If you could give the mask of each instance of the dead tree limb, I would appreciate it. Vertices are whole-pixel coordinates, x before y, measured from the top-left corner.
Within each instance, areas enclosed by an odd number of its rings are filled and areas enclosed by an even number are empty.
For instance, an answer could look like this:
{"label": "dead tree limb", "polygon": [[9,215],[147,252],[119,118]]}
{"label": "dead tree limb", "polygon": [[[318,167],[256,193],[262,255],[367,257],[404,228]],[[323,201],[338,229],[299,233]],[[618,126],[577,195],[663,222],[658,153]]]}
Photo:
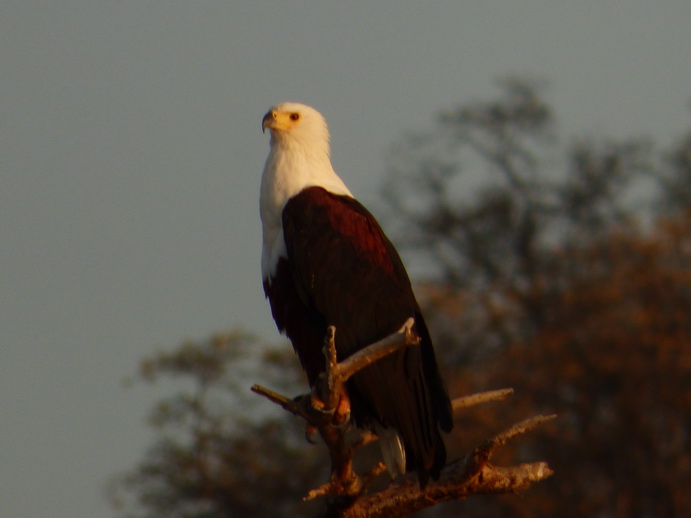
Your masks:
{"label": "dead tree limb", "polygon": [[326,361],[325,371],[318,379],[310,395],[299,396],[293,400],[258,385],[253,385],[252,390],[278,404],[288,411],[301,417],[307,421],[307,435],[311,437],[313,429],[318,431],[327,446],[331,461],[331,478],[326,484],[309,492],[305,499],[312,499],[320,496],[337,495],[352,501],[363,492],[376,473],[382,472],[378,466],[371,473],[362,478],[353,471],[352,462],[354,451],[367,442],[371,442],[372,434],[366,437],[349,434],[349,416],[339,412],[338,406],[344,385],[349,378],[360,370],[383,357],[405,347],[418,344],[419,340],[411,330],[415,321],[410,317],[399,331],[361,350],[339,363],[337,359],[335,343],[335,326],[329,326],[325,340],[324,352]]}
{"label": "dead tree limb", "polygon": [[457,399],[452,400],[452,409],[455,411],[461,408],[465,408],[486,402],[503,400],[515,391],[511,388],[506,388],[473,394],[456,398]]}
{"label": "dead tree limb", "polygon": [[[511,439],[527,432],[555,416],[537,416],[524,420],[479,445],[464,460],[451,463],[444,468],[438,481],[431,482],[422,490],[415,479],[407,477],[393,482],[384,490],[371,495],[366,494],[369,484],[386,469],[380,462],[367,474],[359,477],[352,468],[353,453],[360,447],[377,439],[376,435],[370,431],[352,432],[348,422],[349,415],[342,415],[338,407],[344,384],[353,374],[381,358],[404,347],[417,344],[419,340],[411,331],[413,320],[409,319],[399,331],[367,347],[339,363],[336,355],[334,326],[329,327],[324,348],[326,368],[315,384],[310,394],[289,398],[259,385],[253,385],[252,390],[306,421],[309,432],[318,431],[327,447],[331,458],[331,477],[327,483],[310,491],[304,499],[326,497],[326,504],[319,516],[343,518],[376,517],[402,517],[443,501],[464,499],[474,494],[509,493],[524,489],[553,474],[545,462],[539,462],[509,467],[497,467],[489,464],[493,453]],[[454,410],[490,401],[503,400],[514,391],[508,388],[469,395],[455,399],[452,404]]]}

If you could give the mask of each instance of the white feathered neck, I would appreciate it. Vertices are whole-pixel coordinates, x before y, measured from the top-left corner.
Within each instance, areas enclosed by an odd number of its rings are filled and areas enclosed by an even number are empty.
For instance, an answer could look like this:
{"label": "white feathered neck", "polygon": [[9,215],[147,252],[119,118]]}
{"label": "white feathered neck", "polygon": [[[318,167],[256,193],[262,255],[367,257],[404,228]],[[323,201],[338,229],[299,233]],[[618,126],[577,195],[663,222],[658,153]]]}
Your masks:
{"label": "white feathered neck", "polygon": [[266,161],[262,177],[260,195],[260,212],[263,230],[262,277],[269,282],[274,274],[279,259],[286,256],[286,251],[282,228],[282,212],[288,200],[307,187],[319,186],[335,194],[352,196],[349,190],[333,169],[330,159],[329,132],[324,118],[319,112],[308,106],[297,103],[282,103],[271,108],[264,118],[263,125],[271,130],[271,148]]}

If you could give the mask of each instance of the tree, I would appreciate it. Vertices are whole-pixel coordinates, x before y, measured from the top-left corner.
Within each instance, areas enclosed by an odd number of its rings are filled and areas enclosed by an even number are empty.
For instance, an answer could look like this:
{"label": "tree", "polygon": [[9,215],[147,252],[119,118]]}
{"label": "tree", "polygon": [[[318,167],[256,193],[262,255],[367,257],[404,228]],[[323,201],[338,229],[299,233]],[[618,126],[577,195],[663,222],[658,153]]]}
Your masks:
{"label": "tree", "polygon": [[[547,409],[558,413],[557,425],[541,429],[513,450],[506,462],[516,462],[527,456],[547,459],[558,475],[519,498],[464,503],[464,510],[478,516],[687,516],[691,508],[686,489],[691,483],[691,417],[686,409],[691,399],[691,296],[691,237],[688,174],[689,138],[682,139],[672,152],[657,154],[649,141],[638,139],[621,142],[579,140],[566,149],[564,161],[554,160],[551,113],[532,84],[509,80],[499,101],[474,104],[441,116],[435,136],[412,139],[426,144],[389,174],[409,179],[396,185],[413,186],[410,190],[387,192],[387,201],[408,238],[413,235],[412,255],[423,254],[438,276],[425,286],[425,303],[439,346],[457,386],[451,392],[469,392],[503,384],[515,387],[518,396],[508,415],[484,407],[467,413],[457,433],[472,437],[504,420]],[[487,166],[486,183],[475,200],[453,186],[467,172],[463,166],[479,155]],[[426,151],[427,142],[438,144],[441,135],[450,135],[455,161],[445,158],[444,166],[434,165],[440,154]]]}
{"label": "tree", "polygon": [[[558,412],[557,420],[494,454],[503,465],[545,458],[557,475],[518,496],[495,496],[433,507],[424,516],[577,516],[623,517],[691,515],[691,414],[687,411],[691,402],[691,199],[688,195],[691,137],[685,136],[669,151],[659,151],[650,139],[581,138],[561,145],[553,109],[545,100],[541,84],[514,78],[502,82],[497,99],[470,103],[441,113],[432,131],[407,137],[397,146],[385,184],[384,201],[392,219],[384,224],[415,265],[427,278],[417,288],[453,396],[509,386],[517,390],[511,402],[463,409],[447,444],[452,462],[494,433],[532,414]],[[134,497],[133,516],[172,516],[189,517],[313,515],[315,508],[299,501],[304,493],[328,480],[327,451],[305,445],[300,424],[283,413],[246,399],[247,387],[255,381],[292,395],[305,389],[289,346],[278,349],[236,332],[144,361],[140,378],[180,377],[190,381],[187,391],[167,400],[153,415],[159,439],[140,464],[113,484],[117,494]],[[231,377],[229,364],[249,374],[241,380]]]}
{"label": "tree", "polygon": [[681,138],[672,151],[668,153],[666,157],[670,170],[661,180],[663,186],[664,194],[662,201],[664,204],[663,211],[684,211],[691,207],[691,131],[682,138]]}
{"label": "tree", "polygon": [[[649,176],[653,161],[651,144],[645,139],[597,142],[581,139],[564,152],[557,148],[553,111],[540,95],[540,86],[532,82],[512,78],[501,82],[502,94],[497,100],[472,103],[440,114],[435,129],[427,134],[411,136],[395,149],[400,158],[389,168],[384,195],[393,224],[398,224],[402,246],[423,259],[439,284],[483,300],[487,316],[495,311],[520,313],[521,317],[504,320],[510,328],[495,319],[487,322],[480,332],[483,339],[472,338],[462,351],[485,349],[528,337],[541,325],[547,287],[543,274],[557,247],[583,243],[613,229],[631,225],[651,200],[640,199],[634,191],[644,177]],[[470,310],[474,320],[478,316],[476,311]]]}
{"label": "tree", "polygon": [[[519,499],[495,499],[483,503],[480,510],[470,500],[464,509],[480,516],[524,515],[529,516],[686,516],[691,509],[691,498],[686,490],[691,482],[691,417],[687,409],[691,398],[691,273],[691,214],[676,219],[659,221],[651,235],[610,234],[580,249],[569,249],[546,275],[549,281],[560,284],[560,293],[552,296],[544,311],[544,323],[528,339],[515,341],[485,356],[480,366],[453,369],[463,391],[481,390],[502,383],[515,388],[514,404],[505,411],[487,407],[469,411],[460,421],[458,433],[471,438],[524,414],[548,410],[559,414],[554,424],[526,437],[517,447],[505,449],[507,463],[515,463],[527,458],[545,458],[557,474],[545,484],[534,487]],[[453,293],[429,291],[436,308],[452,307]]]}
{"label": "tree", "polygon": [[235,516],[269,517],[305,515],[315,506],[301,502],[306,486],[317,487],[329,473],[323,461],[324,449],[305,445],[304,428],[287,416],[261,408],[259,399],[250,394],[248,388],[252,378],[259,378],[286,391],[298,391],[301,375],[289,347],[277,349],[239,331],[231,331],[198,343],[187,342],[170,352],[163,352],[142,361],[136,380],[148,382],[171,381],[182,390],[159,402],[150,414],[150,424],[157,432],[157,440],[134,470],[113,479],[110,489],[111,500],[121,517],[203,518]]}

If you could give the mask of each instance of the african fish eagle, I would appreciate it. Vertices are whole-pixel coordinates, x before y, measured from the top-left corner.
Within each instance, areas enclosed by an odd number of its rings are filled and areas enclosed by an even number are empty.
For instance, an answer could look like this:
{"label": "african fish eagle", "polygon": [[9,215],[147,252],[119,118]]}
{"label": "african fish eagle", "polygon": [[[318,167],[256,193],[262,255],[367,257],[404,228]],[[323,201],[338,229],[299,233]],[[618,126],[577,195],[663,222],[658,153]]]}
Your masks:
{"label": "african fish eagle", "polygon": [[345,398],[355,425],[372,430],[379,435],[385,460],[388,452],[399,451],[399,457],[393,460],[398,471],[417,471],[420,484],[424,486],[430,477],[437,479],[447,457],[440,430],[450,431],[452,427],[451,406],[447,392],[439,373],[431,340],[404,266],[397,252],[373,216],[356,200],[333,168],[330,159],[329,131],[322,115],[311,107],[296,103],[282,103],[271,108],[262,119],[262,130],[270,129],[270,149],[261,180],[260,211],[263,229],[262,274],[264,291],[269,300],[273,317],[279,330],[289,337],[312,386],[324,368],[323,344],[328,324],[336,327],[335,343],[339,361],[370,344],[399,330],[409,317],[414,319],[413,331],[420,339],[420,344],[402,349],[364,368],[347,381]]}

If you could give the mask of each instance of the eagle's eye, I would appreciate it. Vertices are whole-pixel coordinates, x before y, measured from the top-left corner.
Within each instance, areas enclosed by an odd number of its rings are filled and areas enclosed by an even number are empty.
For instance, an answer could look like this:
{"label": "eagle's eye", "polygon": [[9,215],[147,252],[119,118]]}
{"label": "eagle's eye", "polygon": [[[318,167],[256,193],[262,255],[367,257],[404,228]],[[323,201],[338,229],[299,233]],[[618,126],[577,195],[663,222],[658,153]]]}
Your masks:
{"label": "eagle's eye", "polygon": [[297,121],[300,117],[299,113],[293,113],[290,115],[290,119],[294,121]]}

